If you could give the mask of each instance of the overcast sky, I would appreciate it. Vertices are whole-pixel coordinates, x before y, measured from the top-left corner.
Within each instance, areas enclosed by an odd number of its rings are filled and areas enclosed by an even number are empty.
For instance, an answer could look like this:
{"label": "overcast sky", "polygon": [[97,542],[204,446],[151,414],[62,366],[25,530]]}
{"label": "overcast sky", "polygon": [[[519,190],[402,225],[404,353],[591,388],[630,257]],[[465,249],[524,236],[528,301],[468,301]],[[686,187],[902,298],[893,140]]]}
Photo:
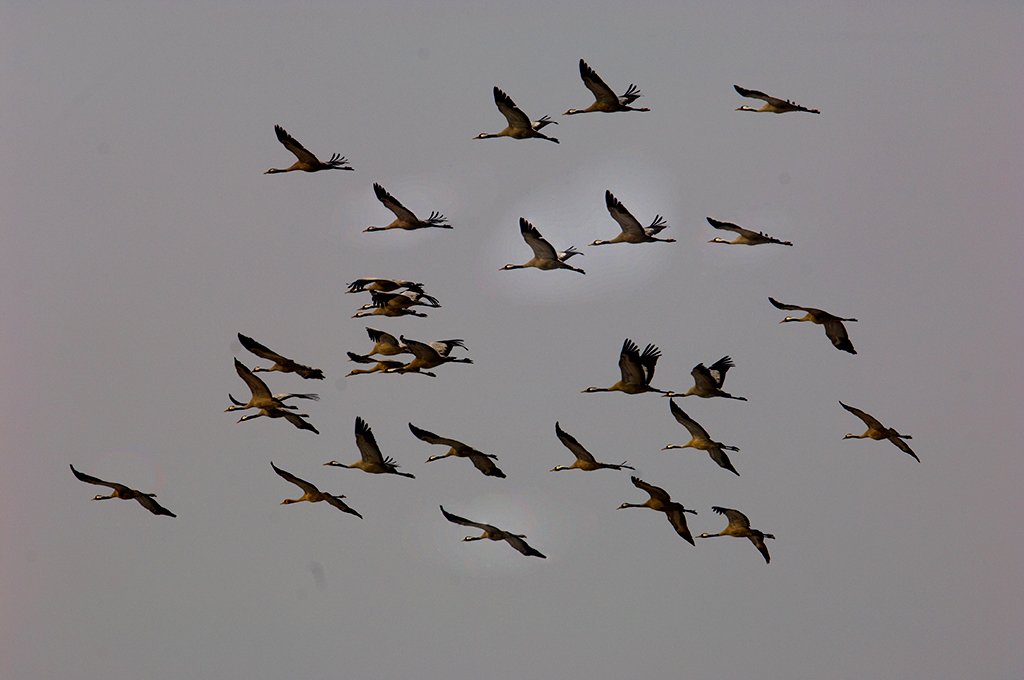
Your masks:
{"label": "overcast sky", "polygon": [[[1024,391],[1021,295],[1024,13],[1018,2],[809,3],[351,3],[5,2],[0,7],[0,315],[4,358],[0,391],[0,677],[9,678],[277,679],[306,677],[548,680],[552,678],[941,679],[1024,677],[1023,461],[1016,430]],[[625,338],[662,349],[653,386],[685,392],[694,365],[732,356],[726,389],[750,401],[683,399],[678,404],[727,445],[739,478],[694,449],[662,451],[689,438],[658,395],[580,394],[618,381],[618,352]],[[682,541],[660,513],[615,508],[647,499],[625,472],[547,472],[573,459],[553,434],[556,420],[604,462],[630,461],[638,475],[700,514],[687,516],[694,534],[725,528],[713,505],[739,509],[774,539],[769,566],[746,539]],[[265,373],[273,392],[319,392],[320,402],[299,402],[320,435],[266,417],[237,425],[226,396],[249,397],[231,362],[266,366],[237,343],[238,331],[327,374],[323,382]],[[463,338],[474,363],[438,367],[436,376],[352,376],[345,351],[368,352],[367,325],[421,340]],[[343,295],[349,282],[369,275],[416,280],[442,303],[425,318],[350,318],[369,295]],[[582,57],[619,93],[635,82],[650,113],[559,115],[594,101],[578,75]],[[551,114],[559,143],[472,138],[506,126],[491,97],[498,85],[533,119]],[[586,274],[498,268],[533,256],[518,232],[523,216],[559,249],[577,245]],[[603,203],[608,189],[645,225],[662,214],[676,243],[585,247],[619,232]],[[412,480],[322,466],[357,460],[352,423],[360,415]],[[845,316],[857,356],[834,350],[818,325],[784,323],[768,297]],[[484,477],[465,460],[423,461],[444,451],[413,438],[408,423],[495,454],[508,479]],[[377,181],[420,216],[443,212],[453,230],[363,233],[394,218],[373,196]],[[68,467],[154,493],[178,518],[153,516],[133,501],[89,502],[100,489],[75,480]],[[273,135],[277,123],[322,159],[342,153],[356,171],[263,175],[295,160]],[[441,517],[438,507],[524,535],[547,559],[522,556],[503,543],[460,541],[468,532]],[[911,436],[920,464],[886,442],[841,439],[865,429],[840,400]],[[364,520],[322,504],[279,505],[302,492],[273,473],[270,462],[346,499]],[[708,215],[794,242],[794,247],[714,245]],[[822,113],[748,114],[734,84],[818,108]]]}

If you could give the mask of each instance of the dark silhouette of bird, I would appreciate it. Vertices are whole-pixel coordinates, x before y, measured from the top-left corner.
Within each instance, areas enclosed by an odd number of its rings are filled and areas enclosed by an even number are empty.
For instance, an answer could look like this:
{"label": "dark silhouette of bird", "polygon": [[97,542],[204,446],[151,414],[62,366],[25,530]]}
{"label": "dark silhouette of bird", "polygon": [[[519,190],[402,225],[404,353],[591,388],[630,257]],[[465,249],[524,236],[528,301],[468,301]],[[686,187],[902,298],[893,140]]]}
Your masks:
{"label": "dark silhouette of bird", "polygon": [[374,437],[371,429],[362,418],[357,416],[355,420],[355,431],[356,443],[361,455],[361,459],[352,464],[347,465],[334,460],[324,464],[329,466],[360,469],[366,472],[376,474],[394,474],[410,478],[414,478],[413,474],[398,471],[398,464],[391,457],[384,457]]}
{"label": "dark silhouette of bird", "polygon": [[775,539],[774,535],[765,533],[751,528],[748,518],[742,513],[733,509],[713,506],[712,510],[717,513],[725,515],[729,520],[728,526],[722,531],[717,534],[703,533],[697,537],[704,538],[723,536],[742,537],[748,538],[761,553],[765,560],[767,565],[770,561],[770,556],[764,539]]}
{"label": "dark silhouette of bird", "polygon": [[639,394],[647,392],[670,393],[649,386],[654,374],[656,364],[661,355],[660,350],[652,344],[648,344],[642,354],[638,347],[631,339],[626,338],[620,351],[619,364],[621,379],[608,388],[594,387],[585,388],[581,393],[609,392],[617,391],[629,394]]}
{"label": "dark silhouette of bird", "polygon": [[842,438],[847,439],[856,438],[860,439],[869,438],[876,440],[888,440],[904,452],[920,462],[919,458],[904,440],[913,438],[909,435],[904,435],[892,428],[885,427],[875,418],[861,410],[847,405],[840,401],[841,406],[846,410],[852,413],[862,420],[868,428],[862,435],[847,434]]}
{"label": "dark silhouette of bird", "polygon": [[691,439],[688,443],[681,445],[667,445],[661,450],[692,448],[707,451],[711,458],[721,467],[739,476],[738,472],[733,466],[724,450],[739,451],[738,447],[725,445],[719,442],[713,441],[705,429],[683,411],[674,401],[670,399],[670,411],[675,419],[691,433]]}
{"label": "dark silhouette of bird", "polygon": [[691,544],[695,545],[694,539],[687,525],[684,513],[698,514],[695,510],[685,508],[682,504],[672,501],[669,494],[663,489],[647,483],[635,476],[631,476],[631,480],[634,486],[647,492],[650,497],[645,503],[639,504],[624,503],[616,509],[631,508],[648,508],[664,513],[678,535]]}
{"label": "dark silhouette of bird", "polygon": [[720,397],[746,401],[746,397],[738,397],[721,390],[726,374],[735,365],[729,356],[725,356],[709,367],[705,367],[703,363],[699,364],[692,369],[691,374],[696,384],[684,393],[677,393],[671,392],[664,396],[673,397],[698,396],[704,398]]}
{"label": "dark silhouette of bird", "polygon": [[484,453],[459,441],[439,436],[409,423],[409,428],[413,435],[423,441],[433,445],[440,445],[450,447],[446,453],[429,457],[426,462],[436,461],[450,456],[468,458],[478,470],[487,476],[505,478],[506,476],[493,462],[498,459],[496,455]]}
{"label": "dark silhouette of bird", "polygon": [[524,555],[529,556],[534,556],[546,559],[544,555],[529,545],[523,540],[527,536],[520,534],[513,534],[502,530],[492,525],[475,522],[446,512],[443,506],[439,506],[444,517],[452,523],[478,528],[484,532],[480,537],[466,536],[462,541],[473,541],[486,539],[494,541],[504,540],[511,546]]}
{"label": "dark silhouette of bird", "polygon": [[853,354],[857,354],[848,336],[847,329],[842,322],[857,322],[856,318],[841,318],[817,308],[810,308],[780,303],[773,298],[769,297],[770,303],[778,309],[789,310],[800,310],[806,312],[805,316],[800,318],[787,316],[779,323],[808,321],[823,326],[827,337],[837,349]]}
{"label": "dark silhouette of bird", "polygon": [[710,217],[706,217],[707,221],[716,229],[730,231],[736,233],[737,237],[731,241],[716,237],[707,242],[712,243],[737,244],[745,245],[778,244],[789,246],[794,245],[788,241],[783,241],[760,232],[755,232],[738,226],[732,223],[715,220]]}
{"label": "dark silhouette of bird", "polygon": [[628,106],[642,95],[635,85],[631,83],[624,95],[618,96],[584,60],[580,58],[579,65],[580,76],[585,85],[595,96],[596,101],[585,109],[570,109],[562,115],[571,115],[590,112],[597,112],[647,111],[651,109],[632,107]]}
{"label": "dark silhouette of bird", "polygon": [[557,421],[555,427],[556,435],[563,445],[571,451],[576,458],[572,465],[566,466],[559,465],[549,471],[557,471],[575,469],[590,471],[605,469],[619,470],[624,469],[636,470],[624,462],[618,465],[598,462],[589,451],[580,444],[576,438],[561,429]]}
{"label": "dark silhouette of bird", "polygon": [[820,114],[820,111],[813,109],[809,109],[788,100],[784,100],[769,96],[762,92],[755,90],[748,90],[735,85],[735,89],[742,97],[760,99],[766,103],[759,109],[755,109],[744,105],[735,110],[740,111],[767,112],[779,114],[799,111]]}
{"label": "dark silhouette of bird", "polygon": [[278,468],[271,462],[272,467],[277,474],[286,480],[300,487],[304,492],[303,496],[297,499],[286,499],[280,504],[289,504],[307,501],[312,503],[325,501],[342,511],[362,518],[362,515],[343,502],[344,495],[334,495],[322,492],[314,485],[284,470]]}
{"label": "dark silhouette of bird", "polygon": [[112,488],[113,493],[109,495],[97,495],[91,500],[101,500],[115,498],[127,500],[135,499],[144,507],[155,515],[164,515],[176,518],[176,515],[159,504],[155,499],[156,493],[144,493],[115,482],[110,482],[79,472],[70,464],[71,470],[76,478],[83,482]]}
{"label": "dark silhouette of bird", "polygon": [[516,139],[541,138],[555,143],[559,143],[558,139],[544,135],[539,130],[548,124],[553,122],[546,116],[535,122],[531,121],[527,115],[521,110],[507,94],[495,86],[493,90],[494,101],[497,107],[507,120],[508,126],[500,132],[492,134],[482,133],[473,139],[485,139],[503,137],[508,137]]}
{"label": "dark silhouette of bird", "polygon": [[297,157],[297,161],[291,166],[285,169],[272,168],[263,174],[271,174],[298,171],[313,172],[332,169],[349,170],[355,170],[348,163],[347,159],[335,153],[328,162],[322,162],[292,137],[280,125],[275,125],[275,132],[278,139],[283,145]]}
{"label": "dark silhouette of bird", "polygon": [[324,374],[322,370],[302,365],[275,352],[245,335],[238,333],[238,338],[243,347],[260,358],[275,362],[270,368],[256,367],[250,370],[254,373],[276,371],[287,373],[293,372],[305,379],[324,380]]}

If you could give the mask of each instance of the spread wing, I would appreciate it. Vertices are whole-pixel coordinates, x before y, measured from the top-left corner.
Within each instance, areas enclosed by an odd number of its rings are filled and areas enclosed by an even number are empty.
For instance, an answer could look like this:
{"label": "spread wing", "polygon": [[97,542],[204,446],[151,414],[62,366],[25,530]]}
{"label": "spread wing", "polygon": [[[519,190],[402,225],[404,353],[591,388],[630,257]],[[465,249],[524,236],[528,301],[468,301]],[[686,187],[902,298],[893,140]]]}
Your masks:
{"label": "spread wing", "polygon": [[655,236],[669,226],[662,216],[656,214],[656,216],[650,225],[643,230],[647,236]]}
{"label": "spread wing", "polygon": [[890,436],[889,441],[891,442],[901,450],[914,458],[920,462],[918,457],[904,440],[897,436]]}
{"label": "spread wing", "polygon": [[633,341],[627,338],[624,343],[620,352],[619,365],[621,377],[622,381],[630,384],[641,385],[645,383],[645,376],[638,347]]}
{"label": "spread wing", "polygon": [[264,346],[251,338],[240,333],[236,335],[244,348],[259,357],[285,365],[292,362],[290,360]]}
{"label": "spread wing", "polygon": [[504,534],[503,538],[510,545],[525,556],[534,556],[546,559],[546,556],[541,553],[527,544],[525,540],[515,535],[503,532]]}
{"label": "spread wing", "polygon": [[754,544],[765,559],[766,563],[770,563],[770,557],[768,549],[764,541],[765,535],[761,532],[755,530],[754,535],[748,537],[750,541]]}
{"label": "spread wing", "polygon": [[466,526],[474,527],[482,530],[486,532],[500,532],[500,529],[491,525],[475,522],[456,515],[451,514],[446,511],[443,506],[439,506],[444,517],[450,522]]}
{"label": "spread wing", "polygon": [[[779,302],[770,296],[769,298],[768,298],[772,305],[779,309],[788,310],[799,310],[804,311],[811,312],[812,310],[811,308],[807,308],[794,305],[784,304]],[[822,310],[813,310],[815,312],[819,312]]]}
{"label": "spread wing", "polygon": [[379,184],[374,183],[373,187],[377,198],[382,204],[396,215],[400,220],[408,222],[417,222],[418,220],[414,214],[405,207]]}
{"label": "spread wing", "polygon": [[655,370],[656,364],[661,355],[660,350],[652,344],[648,344],[639,360],[645,374],[644,380],[644,384],[649,384],[653,378]]}
{"label": "spread wing", "polygon": [[732,464],[726,453],[723,451],[721,447],[716,445],[708,450],[709,456],[721,467],[730,471],[739,476],[739,474]]}
{"label": "spread wing", "polygon": [[642,237],[647,233],[639,222],[623,205],[617,198],[612,195],[610,191],[606,190],[606,205],[609,212],[612,217],[620,226],[622,232],[631,234]]}
{"label": "spread wing", "polygon": [[491,456],[478,452],[471,452],[468,456],[475,467],[479,470],[486,476],[492,476],[502,478],[507,476],[497,466]]}
{"label": "spread wing", "polygon": [[279,125],[275,125],[275,131],[278,140],[301,161],[314,164],[320,164],[319,160],[310,152],[306,149],[290,135]]}
{"label": "spread wing", "polygon": [[536,257],[546,260],[557,260],[557,253],[550,243],[544,239],[540,233],[533,225],[523,218],[520,218],[520,225],[521,233],[525,241],[532,249]]}
{"label": "spread wing", "polygon": [[411,339],[408,339],[400,335],[400,341],[413,353],[415,357],[425,361],[436,361],[441,357],[433,347],[425,343]]}
{"label": "spread wing", "polygon": [[362,460],[369,462],[375,462],[384,466],[384,458],[375,439],[371,429],[368,425],[362,418],[357,416],[355,422],[355,434],[357,446],[361,454]]}
{"label": "spread wing", "polygon": [[409,423],[409,428],[413,435],[417,438],[430,444],[448,446],[457,450],[466,450],[471,448],[459,441],[442,437]]}
{"label": "spread wing", "polygon": [[585,85],[593,94],[598,102],[603,102],[612,105],[619,105],[619,99],[612,90],[587,63],[582,58],[579,63],[579,68],[581,77]]}
{"label": "spread wing", "polygon": [[678,535],[693,545],[696,544],[687,525],[682,505],[677,503],[672,503],[670,508],[665,511],[666,516],[676,531]]}
{"label": "spread wing", "polygon": [[887,428],[875,418],[861,410],[847,405],[840,401],[841,406],[846,410],[852,413],[864,422],[869,428],[884,432]]}
{"label": "spread wing", "polygon": [[661,488],[647,483],[637,477],[633,476],[631,478],[633,485],[645,491],[654,499],[660,500],[664,503],[670,502],[670,497],[668,493]]}
{"label": "spread wing", "polygon": [[734,86],[735,89],[742,97],[759,99],[777,106],[788,103],[783,100],[770,96],[762,92],[755,90],[748,90],[735,85]]}
{"label": "spread wing", "polygon": [[674,399],[670,399],[670,410],[675,419],[689,431],[692,437],[700,439],[710,440],[708,433],[703,427],[687,415],[676,403]]}
{"label": "spread wing", "polygon": [[352,352],[347,352],[349,359],[354,362],[362,364],[371,364],[378,363],[377,360],[367,355],[359,355]]}
{"label": "spread wing", "polygon": [[748,236],[754,236],[756,233],[738,226],[732,223],[715,220],[707,216],[707,221],[715,228],[721,230],[725,230],[737,233],[738,234]]}
{"label": "spread wing", "polygon": [[750,523],[748,518],[742,513],[736,510],[717,506],[713,506],[712,509],[716,513],[724,515],[728,518],[730,525],[735,525],[744,529],[750,530]]}
{"label": "spread wing", "polygon": [[842,321],[834,318],[825,318],[822,323],[824,327],[825,333],[828,338],[836,348],[855,355],[857,353],[849,339],[847,330]]}
{"label": "spread wing", "polygon": [[495,85],[493,91],[495,103],[500,112],[504,115],[507,120],[510,127],[520,129],[533,129],[532,123],[527,115],[520,109],[516,105],[512,99]]}
{"label": "spread wing", "polygon": [[717,382],[707,367],[702,363],[694,367],[691,372],[691,375],[694,379],[696,387],[701,390],[713,390],[718,387]]}
{"label": "spread wing", "polygon": [[558,422],[556,422],[556,434],[561,443],[572,452],[577,459],[587,462],[596,463],[595,459],[590,452],[583,447],[573,436],[561,429]]}
{"label": "spread wing", "polygon": [[422,285],[409,281],[380,278],[362,278],[348,284],[349,288],[348,293],[355,293],[364,291],[368,285],[376,285],[378,290],[389,291],[395,290],[399,288],[405,288],[419,292],[422,292]]}
{"label": "spread wing", "polygon": [[272,361],[281,366],[299,374],[304,378],[309,379],[324,379],[323,371],[302,365],[269,349],[251,338],[238,332],[238,338],[243,347],[252,353],[262,358]]}
{"label": "spread wing", "polygon": [[310,483],[302,479],[297,477],[290,473],[277,467],[271,462],[272,468],[279,476],[302,489],[306,493],[315,495],[321,493],[317,487]]}
{"label": "spread wing", "polygon": [[463,339],[450,339],[448,340],[436,341],[429,343],[431,347],[435,349],[441,356],[447,357],[455,347],[459,347],[466,348]]}
{"label": "spread wing", "polygon": [[235,358],[234,362],[237,373],[247,385],[251,391],[253,397],[265,398],[267,399],[271,398],[271,394],[266,384],[239,361]]}
{"label": "spread wing", "polygon": [[318,435],[319,432],[313,425],[306,421],[299,415],[291,411],[284,410],[280,410],[281,416],[283,417],[289,422],[298,428],[311,431]]}
{"label": "spread wing", "polygon": [[708,370],[710,374],[715,381],[717,386],[720,387],[724,384],[725,376],[729,369],[735,366],[730,356],[725,356],[713,364]]}
{"label": "spread wing", "polygon": [[388,344],[396,347],[400,347],[399,340],[392,335],[383,331],[367,327],[366,326],[367,335],[375,344],[383,341]]}
{"label": "spread wing", "polygon": [[155,515],[164,515],[172,517],[176,517],[177,516],[161,505],[151,496],[139,493],[134,497],[141,505]]}
{"label": "spread wing", "polygon": [[328,494],[324,494],[324,499],[326,502],[342,511],[356,516],[362,519],[362,515],[342,501],[340,497]]}
{"label": "spread wing", "polygon": [[76,478],[83,482],[84,482],[96,485],[106,486],[119,492],[128,492],[133,491],[128,487],[118,483],[105,481],[78,471],[70,464],[70,468]]}

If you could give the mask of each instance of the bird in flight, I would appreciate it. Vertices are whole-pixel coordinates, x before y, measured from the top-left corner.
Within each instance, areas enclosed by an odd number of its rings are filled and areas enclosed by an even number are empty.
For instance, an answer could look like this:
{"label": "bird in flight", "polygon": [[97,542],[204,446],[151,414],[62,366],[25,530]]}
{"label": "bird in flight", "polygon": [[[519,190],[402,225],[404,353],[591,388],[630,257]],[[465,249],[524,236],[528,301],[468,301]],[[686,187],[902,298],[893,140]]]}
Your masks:
{"label": "bird in flight", "polygon": [[263,174],[271,174],[295,171],[315,172],[322,170],[337,169],[350,171],[354,170],[348,163],[347,159],[335,153],[328,162],[322,162],[290,135],[279,125],[275,125],[275,130],[278,140],[297,157],[297,161],[291,166],[285,169],[271,168]]}
{"label": "bird in flight", "polygon": [[618,96],[584,60],[580,58],[579,65],[580,75],[585,85],[595,96],[596,101],[585,109],[570,109],[562,115],[571,115],[590,112],[606,112],[639,111],[646,112],[651,109],[632,107],[628,106],[641,96],[640,90],[631,83],[624,95]]}
{"label": "bird in flight", "polygon": [[856,438],[860,439],[869,438],[876,440],[888,440],[901,450],[920,462],[919,458],[904,440],[913,438],[909,435],[904,435],[892,428],[885,427],[875,418],[861,410],[847,405],[840,401],[841,406],[846,410],[852,413],[862,420],[868,428],[862,435],[847,434],[842,438],[847,439]]}
{"label": "bird in flight", "polygon": [[513,534],[502,530],[492,525],[475,522],[447,512],[443,506],[439,506],[444,517],[449,521],[456,524],[478,528],[484,532],[479,537],[467,536],[462,541],[473,541],[486,539],[494,541],[504,540],[511,546],[524,555],[547,559],[544,555],[529,545],[523,540],[527,536],[520,534]]}
{"label": "bird in flight", "polygon": [[114,491],[109,495],[97,495],[91,500],[99,500],[115,498],[127,500],[135,499],[144,507],[155,515],[164,515],[176,518],[176,515],[159,504],[155,499],[156,493],[144,493],[119,483],[106,481],[80,472],[70,465],[71,470],[76,478],[83,482],[109,487]]}
{"label": "bird in flight", "polygon": [[742,96],[748,98],[760,99],[766,103],[759,109],[755,109],[744,105],[735,110],[740,111],[767,112],[779,114],[789,112],[802,111],[816,114],[820,114],[820,111],[813,109],[809,109],[788,100],[784,100],[769,96],[762,92],[755,90],[748,90],[734,85],[735,90]]}

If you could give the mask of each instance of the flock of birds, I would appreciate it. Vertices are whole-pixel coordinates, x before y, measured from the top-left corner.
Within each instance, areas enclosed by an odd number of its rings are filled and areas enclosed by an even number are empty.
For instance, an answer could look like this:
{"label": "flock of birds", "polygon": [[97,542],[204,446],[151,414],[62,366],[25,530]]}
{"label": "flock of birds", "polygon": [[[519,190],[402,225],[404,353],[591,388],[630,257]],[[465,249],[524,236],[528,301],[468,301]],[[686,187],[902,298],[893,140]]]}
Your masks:
{"label": "flock of birds", "polygon": [[[608,387],[588,387],[582,393],[621,392],[632,395],[654,392],[669,398],[670,413],[692,436],[686,444],[669,444],[662,450],[692,448],[705,451],[718,466],[739,476],[726,452],[740,449],[717,441],[675,401],[690,396],[747,401],[723,390],[726,374],[735,364],[728,355],[707,366],[700,362],[690,371],[695,384],[684,392],[668,391],[651,386],[661,351],[651,343],[642,351],[629,337],[623,342],[618,361],[621,379]],[[289,400],[318,401],[317,393],[272,393],[257,372],[293,373],[304,379],[324,380],[324,371],[297,363],[239,332],[238,339],[244,349],[273,365],[249,368],[236,358],[235,371],[251,392],[247,403],[228,395],[232,404],[225,411],[257,411],[240,417],[239,423],[261,417],[283,418],[299,429],[320,433]],[[431,371],[447,363],[474,363],[469,358],[452,356],[455,349],[467,349],[462,338],[424,342],[369,327],[365,330],[373,346],[366,354],[346,353],[352,362],[373,367],[353,370],[345,377],[374,373],[413,373],[435,377]],[[413,307],[439,308],[439,301],[426,293],[422,283],[388,278],[360,278],[349,284],[347,293],[370,292],[371,302],[359,308],[353,318],[372,316],[427,316]],[[669,226],[660,214],[645,228],[609,190],[605,192],[606,207],[621,231],[611,239],[592,241],[591,246],[621,243],[671,243],[676,240],[657,236]],[[596,100],[586,109],[568,109],[563,115],[597,112],[646,112],[650,109],[630,106],[642,95],[633,83],[619,96],[581,59],[579,63],[580,76]],[[501,270],[525,269],[585,271],[567,262],[581,252],[573,247],[558,252],[529,221],[520,217],[520,232],[534,256],[523,264],[506,264]],[[333,460],[322,465],[414,478],[411,473],[401,471],[393,458],[384,455],[365,419],[356,416],[354,434],[360,458],[349,465]],[[474,139],[498,138],[559,140],[540,131],[556,122],[547,115],[533,122],[498,86],[493,88],[494,102],[509,124],[498,133],[477,135]],[[460,441],[443,437],[409,423],[411,435],[430,445],[448,447],[447,452],[427,458],[427,463],[450,457],[467,458],[484,476],[506,478],[494,454],[485,453]],[[619,508],[647,508],[664,514],[678,535],[695,546],[685,515],[698,513],[673,500],[667,491],[632,475],[632,485],[648,493],[648,500],[641,504],[622,503]],[[432,228],[453,229],[443,214],[434,211],[423,221],[378,183],[372,185],[377,198],[396,218],[389,225],[366,227],[365,232]],[[826,336],[837,349],[856,355],[844,322],[857,322],[814,308],[781,303],[770,297],[769,302],[780,310],[805,312],[803,317],[786,316],[780,323],[808,321],[823,326]],[[275,126],[276,137],[298,160],[288,168],[267,170],[265,175],[297,171],[354,170],[339,153],[323,163],[280,126]],[[464,541],[488,540],[505,542],[525,556],[547,557],[525,541],[526,536],[451,514],[441,505],[441,514],[449,522],[482,530],[481,536],[465,536]],[[696,538],[730,536],[750,539],[768,564],[770,556],[765,540],[776,536],[751,527],[748,517],[738,510],[715,506],[711,510],[728,518],[728,525],[717,534],[703,533]],[[550,470],[635,470],[625,462],[618,464],[601,463],[556,421],[554,434],[576,459],[571,465],[559,465]],[[177,517],[155,500],[155,495],[79,472],[71,465],[74,476],[82,482],[109,487],[113,492],[93,499],[134,499],[153,514]],[[281,504],[326,502],[345,513],[363,517],[343,501],[345,496],[328,493],[270,462],[274,473],[303,490],[302,497],[284,500]],[[912,438],[885,426],[869,414],[841,402],[841,406],[864,422],[868,429],[862,435],[848,434],[843,438],[886,439],[920,462],[905,440]],[[708,242],[739,245],[794,244],[707,217],[711,227],[737,234],[732,241],[716,237]],[[760,109],[742,106],[735,110],[774,113],[798,112],[821,113],[789,101],[734,86],[740,96],[764,101]],[[408,362],[396,358],[402,355],[412,355]]]}

